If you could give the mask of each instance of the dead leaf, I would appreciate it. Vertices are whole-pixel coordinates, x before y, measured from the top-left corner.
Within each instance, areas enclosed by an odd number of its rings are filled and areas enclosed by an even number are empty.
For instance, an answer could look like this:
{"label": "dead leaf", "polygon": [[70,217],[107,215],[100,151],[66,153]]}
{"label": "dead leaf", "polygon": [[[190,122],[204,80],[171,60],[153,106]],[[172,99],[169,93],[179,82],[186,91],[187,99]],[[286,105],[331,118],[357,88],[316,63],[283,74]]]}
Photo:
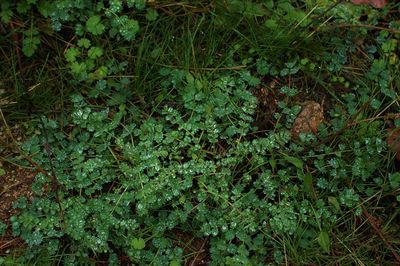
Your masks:
{"label": "dead leaf", "polygon": [[376,8],[384,8],[387,3],[387,1],[385,0],[352,0],[352,4],[353,3],[357,5],[364,4],[369,4]]}
{"label": "dead leaf", "polygon": [[295,121],[292,128],[292,135],[296,138],[298,138],[300,133],[316,133],[319,125],[324,119],[323,109],[319,103],[312,101],[308,101],[303,104],[302,109]]}

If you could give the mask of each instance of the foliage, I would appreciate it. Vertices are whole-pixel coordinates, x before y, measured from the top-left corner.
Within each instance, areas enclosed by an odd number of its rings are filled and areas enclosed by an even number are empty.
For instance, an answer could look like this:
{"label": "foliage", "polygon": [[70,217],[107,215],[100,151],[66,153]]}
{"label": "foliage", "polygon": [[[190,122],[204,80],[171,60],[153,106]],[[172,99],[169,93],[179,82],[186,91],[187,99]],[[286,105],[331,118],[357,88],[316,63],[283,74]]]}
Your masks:
{"label": "foliage", "polygon": [[[151,117],[128,115],[137,112],[137,107],[122,104],[117,108],[91,107],[79,93],[71,97],[74,109],[67,121],[46,120],[44,129],[48,134],[59,191],[48,191],[52,181],[42,174],[37,175],[32,188],[37,197],[29,204],[23,198],[14,206],[25,211],[19,216],[12,218],[14,234],[21,235],[34,252],[40,247],[56,252],[65,240],[69,247],[70,260],[82,263],[96,253],[114,254],[121,250],[134,262],[144,264],[152,262],[161,265],[182,260],[182,251],[168,235],[174,228],[189,228],[197,237],[210,237],[210,251],[213,264],[251,264],[263,265],[268,255],[267,249],[280,248],[267,240],[275,235],[295,235],[299,227],[306,228],[317,241],[313,243],[305,239],[308,248],[319,244],[324,252],[330,252],[329,228],[333,227],[341,213],[350,207],[359,212],[360,194],[364,193],[366,182],[382,183],[374,177],[384,160],[385,142],[370,130],[371,126],[380,127],[380,123],[362,124],[339,138],[335,147],[319,144],[317,149],[308,150],[319,141],[314,137],[299,145],[291,141],[290,133],[284,128],[255,139],[247,139],[252,129],[252,115],[256,106],[255,98],[247,91],[248,81],[246,74],[221,76],[206,87],[188,72],[163,69],[162,75],[171,75],[180,94],[175,100],[176,107],[166,104],[154,112]],[[41,133],[33,136],[22,146],[23,150],[51,173],[49,162],[43,147],[46,142]],[[346,134],[359,134],[359,138],[349,141]],[[309,175],[310,168],[315,168],[318,174]],[[317,200],[310,191],[319,191]],[[60,124],[68,124],[71,129],[62,128]],[[342,118],[333,118],[333,124]],[[176,81],[176,74],[182,78]],[[153,260],[157,253],[157,262]]]}
{"label": "foliage", "polygon": [[2,222],[0,222],[0,236],[3,236],[7,228],[7,225]]}
{"label": "foliage", "polygon": [[[131,16],[145,8],[144,1],[129,1],[127,2],[119,0],[114,0],[109,3],[106,1],[76,1],[64,0],[53,3],[53,1],[45,0],[41,1],[35,0],[24,0],[16,1],[6,0],[2,2],[0,15],[2,23],[9,23],[14,15],[24,16],[30,19],[30,25],[39,26],[41,23],[40,18],[50,18],[52,31],[60,32],[63,26],[69,24],[75,29],[74,34],[81,36],[88,34],[94,37],[102,35],[105,33],[109,34],[112,38],[119,39],[121,38],[127,41],[133,40],[139,30],[139,22]],[[40,38],[38,28],[32,28],[24,33],[25,34],[22,51],[28,57],[32,56],[38,48],[40,43]],[[135,10],[130,17],[122,13],[125,7],[128,7]],[[154,20],[156,14],[153,9],[148,9],[149,16],[149,20]],[[32,15],[36,12],[36,6],[41,16],[36,19],[32,19]]]}
{"label": "foliage", "polygon": [[[67,43],[54,61],[61,61],[59,70],[67,70],[65,83],[74,91],[63,104],[69,112],[47,117],[32,115],[27,130],[30,136],[20,145],[22,154],[41,167],[32,185],[33,199],[20,198],[13,206],[21,212],[10,219],[13,235],[22,237],[28,247],[16,262],[23,265],[46,254],[58,259],[57,264],[88,265],[101,256],[114,266],[127,262],[140,265],[183,265],[192,259],[186,243],[182,244],[176,235],[185,234],[204,241],[211,265],[250,265],[287,264],[328,264],[339,255],[348,254],[348,240],[354,233],[342,232],[343,224],[361,220],[366,203],[377,195],[385,195],[382,204],[398,206],[400,179],[393,162],[393,152],[386,142],[387,121],[381,116],[388,111],[398,112],[394,106],[399,96],[395,89],[398,70],[398,35],[385,31],[341,31],[336,29],[317,32],[319,19],[342,23],[357,23],[365,10],[367,23],[378,24],[376,10],[332,4],[328,1],[267,1],[222,1],[213,6],[211,12],[198,14],[207,1],[193,1],[193,7],[182,4],[159,5],[144,1],[87,1],[7,0],[2,2],[0,16],[4,25],[19,18],[27,23],[12,32],[22,34],[22,53],[33,60],[39,60],[42,47],[52,41]],[[300,134],[299,139],[292,136],[291,129],[305,98],[315,98],[322,103],[329,96],[325,119],[315,134]],[[256,114],[264,107],[251,92],[262,89],[269,91],[267,103],[276,107],[270,116],[274,128],[257,128]],[[364,78],[349,72],[359,51],[354,42],[360,35],[364,38]],[[0,233],[7,228],[0,223]],[[392,30],[400,25],[390,24]]]}

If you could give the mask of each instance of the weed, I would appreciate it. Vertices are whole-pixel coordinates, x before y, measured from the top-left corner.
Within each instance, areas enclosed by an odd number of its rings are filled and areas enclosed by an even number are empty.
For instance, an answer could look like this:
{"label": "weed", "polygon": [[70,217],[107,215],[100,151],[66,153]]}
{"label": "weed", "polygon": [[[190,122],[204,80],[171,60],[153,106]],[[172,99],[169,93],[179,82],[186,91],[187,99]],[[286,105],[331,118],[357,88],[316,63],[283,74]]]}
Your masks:
{"label": "weed", "polygon": [[[380,29],[377,11],[367,7],[351,7],[340,2],[330,5],[325,0],[314,6],[311,1],[287,1],[274,5],[274,1],[194,1],[190,4],[172,2],[167,4],[150,1],[65,1],[52,4],[48,1],[5,1],[1,6],[2,30],[23,38],[1,47],[6,65],[4,83],[15,85],[15,91],[6,92],[20,107],[6,106],[7,118],[17,123],[18,112],[29,110],[26,140],[13,143],[20,148],[20,155],[8,160],[29,167],[33,162],[39,171],[32,185],[33,199],[21,198],[13,205],[20,213],[10,218],[12,234],[22,238],[28,246],[15,258],[10,256],[0,261],[4,264],[21,263],[83,265],[92,264],[101,259],[113,266],[127,262],[140,265],[179,265],[195,262],[200,251],[190,251],[174,234],[201,240],[211,265],[336,264],[381,264],[396,262],[398,254],[398,212],[400,180],[393,159],[396,148],[386,140],[388,126],[398,127],[398,80],[398,37],[393,30],[399,26],[392,22],[387,30]],[[261,108],[252,92],[258,89],[277,95],[276,107],[269,117],[273,127],[260,132],[254,119]],[[293,135],[292,130],[303,113],[305,98],[319,102],[320,118],[311,130]],[[42,68],[21,69],[18,46],[22,47],[24,62],[42,62],[43,47],[48,46],[48,52]],[[363,11],[367,13],[365,21],[373,26],[340,33],[336,26],[359,23]],[[47,116],[37,106],[50,97],[48,109],[58,106],[61,111]],[[6,231],[7,225],[0,224],[0,232]],[[58,83],[50,82],[55,72]],[[54,83],[48,90],[43,84]],[[270,79],[280,79],[271,86]]]}

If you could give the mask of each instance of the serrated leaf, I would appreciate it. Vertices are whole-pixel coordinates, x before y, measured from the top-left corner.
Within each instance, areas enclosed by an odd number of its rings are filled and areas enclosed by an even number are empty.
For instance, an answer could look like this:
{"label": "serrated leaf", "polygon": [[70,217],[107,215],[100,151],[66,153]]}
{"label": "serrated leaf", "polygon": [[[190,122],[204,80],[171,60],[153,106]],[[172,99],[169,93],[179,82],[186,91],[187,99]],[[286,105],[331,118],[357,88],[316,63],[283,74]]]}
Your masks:
{"label": "serrated leaf", "polygon": [[300,64],[302,65],[306,65],[309,61],[309,59],[308,58],[304,58],[300,60]]}
{"label": "serrated leaf", "polygon": [[134,0],[133,2],[135,3],[135,7],[140,10],[144,9],[146,5],[146,0]]}
{"label": "serrated leaf", "polygon": [[9,23],[9,22],[11,19],[13,15],[13,12],[9,9],[5,9],[0,12],[1,23],[2,22],[6,24]]}
{"label": "serrated leaf", "polygon": [[125,95],[121,93],[113,93],[112,97],[109,100],[108,98],[107,104],[111,106],[113,106],[121,104],[126,102],[126,97],[127,99],[126,95]]}
{"label": "serrated leaf", "polygon": [[102,66],[100,67],[94,72],[89,74],[89,78],[92,79],[103,79],[107,76],[108,70],[106,66]]}
{"label": "serrated leaf", "polygon": [[123,36],[125,40],[130,41],[134,39],[136,35],[139,30],[139,25],[138,21],[133,19],[129,19],[121,28],[119,32]]}
{"label": "serrated leaf", "polygon": [[70,67],[71,67],[71,71],[76,74],[79,74],[86,71],[86,67],[87,67],[85,63],[83,63],[73,62]]}
{"label": "serrated leaf", "polygon": [[132,248],[135,249],[140,250],[145,248],[145,240],[141,238],[134,238],[131,243]]}
{"label": "serrated leaf", "polygon": [[88,57],[92,59],[95,59],[101,57],[103,54],[103,52],[102,48],[98,47],[91,47],[88,52]]}
{"label": "serrated leaf", "polygon": [[23,41],[23,44],[22,51],[27,57],[31,57],[37,49],[40,43],[40,38],[37,36],[33,36],[31,37],[25,37]]}
{"label": "serrated leaf", "polygon": [[324,251],[324,252],[329,253],[330,251],[330,239],[328,233],[324,231],[321,231],[317,239],[319,244]]}
{"label": "serrated leaf", "polygon": [[97,77],[97,78],[102,79],[106,77],[108,72],[108,70],[106,66],[102,66],[98,68],[95,72],[95,73]]}
{"label": "serrated leaf", "polygon": [[179,261],[175,260],[174,260],[170,262],[170,266],[180,266],[181,265]]}
{"label": "serrated leaf", "polygon": [[259,59],[256,61],[257,73],[261,75],[265,75],[269,73],[270,70],[272,65],[267,63],[268,62],[262,59]]}
{"label": "serrated leaf", "polygon": [[0,176],[2,176],[6,174],[6,171],[2,168],[0,168]]}
{"label": "serrated leaf", "polygon": [[31,7],[29,3],[26,1],[19,1],[16,8],[18,13],[23,14],[27,13],[27,12],[30,8]]}
{"label": "serrated leaf", "polygon": [[278,25],[276,21],[276,20],[273,19],[269,19],[264,22],[265,27],[266,27],[270,29],[275,29],[279,26]]}
{"label": "serrated leaf", "polygon": [[382,50],[386,53],[387,53],[391,52],[395,50],[397,45],[397,40],[395,39],[391,39],[382,44]]}
{"label": "serrated leaf", "polygon": [[43,0],[38,3],[37,2],[37,7],[40,13],[46,18],[50,16],[51,12],[53,12],[56,7],[56,6],[51,3],[50,3],[47,1],[46,1]]}
{"label": "serrated leaf", "polygon": [[79,47],[82,47],[88,49],[91,45],[91,43],[89,39],[85,38],[80,38],[82,39],[79,39],[78,43],[77,43]]}
{"label": "serrated leaf", "polygon": [[228,135],[226,136],[231,137],[235,135],[237,131],[236,127],[231,126],[229,127],[225,130],[225,135]]}
{"label": "serrated leaf", "polygon": [[150,55],[152,58],[156,58],[160,56],[161,55],[163,50],[161,49],[163,48],[155,48],[155,49],[151,51]]}
{"label": "serrated leaf", "polygon": [[76,58],[80,53],[78,49],[73,47],[74,48],[69,48],[65,53],[65,57],[68,62],[72,62],[76,61]]}
{"label": "serrated leaf", "polygon": [[147,8],[146,19],[149,21],[155,21],[157,19],[158,15],[157,10],[153,9],[154,8],[149,8],[148,10]]}
{"label": "serrated leaf", "polygon": [[101,17],[96,15],[89,18],[86,23],[86,27],[88,31],[89,32],[95,35],[99,35],[103,33],[105,29],[105,27],[101,22]]}

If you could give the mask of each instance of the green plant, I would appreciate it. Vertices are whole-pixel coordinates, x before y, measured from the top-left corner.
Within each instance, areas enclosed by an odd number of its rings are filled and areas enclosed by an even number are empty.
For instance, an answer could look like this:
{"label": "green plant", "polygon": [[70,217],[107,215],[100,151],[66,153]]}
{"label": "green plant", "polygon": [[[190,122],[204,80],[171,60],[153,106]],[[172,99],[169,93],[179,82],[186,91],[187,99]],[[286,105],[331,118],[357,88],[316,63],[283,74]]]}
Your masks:
{"label": "green plant", "polygon": [[[132,120],[127,114],[137,112],[136,107],[123,104],[117,108],[89,106],[81,95],[73,95],[74,110],[66,122],[74,127],[60,131],[60,121],[45,120],[45,129],[53,157],[52,161],[58,184],[58,191],[48,190],[51,180],[43,174],[37,175],[33,187],[36,196],[31,204],[22,199],[14,206],[22,210],[22,214],[12,219],[14,233],[22,236],[31,247],[29,253],[44,247],[55,252],[67,241],[73,260],[84,261],[95,254],[104,253],[111,255],[121,249],[134,262],[163,264],[182,259],[182,252],[167,235],[169,231],[178,228],[192,228],[189,232],[201,237],[210,237],[211,260],[215,264],[252,263],[262,265],[268,253],[265,249],[279,248],[266,240],[274,235],[296,236],[299,225],[299,218],[303,227],[314,228],[314,236],[323,250],[329,253],[330,241],[326,231],[334,225],[343,208],[357,208],[360,198],[354,187],[361,192],[364,181],[371,181],[380,164],[378,159],[385,148],[383,140],[374,136],[374,130],[365,131],[363,123],[356,130],[360,135],[358,139],[349,141],[345,133],[338,141],[339,150],[334,152],[332,146],[320,145],[317,150],[307,150],[317,139],[296,148],[289,133],[284,129],[253,140],[245,140],[252,130],[251,123],[256,104],[254,97],[245,89],[250,80],[245,73],[235,76],[222,76],[204,88],[201,81],[186,71],[163,70],[163,75],[173,75],[172,84],[166,82],[163,86],[176,86],[180,92],[179,98],[175,98],[176,107],[165,104],[163,108],[155,109],[150,117],[138,116]],[[29,139],[21,148],[50,173],[49,159],[43,151],[43,133]],[[313,203],[312,190],[322,194],[333,195],[328,199],[322,198]],[[320,173],[313,178],[307,171],[313,166]],[[304,198],[300,206],[296,202],[300,195]],[[308,242],[308,247],[316,245]]]}
{"label": "green plant", "polygon": [[[254,101],[250,94],[244,91],[244,83],[238,83],[228,77],[215,82],[216,86],[215,92],[209,95],[199,91],[196,80],[188,74],[185,88],[182,94],[186,110],[192,112],[191,117],[185,117],[172,107],[165,107],[162,113],[165,118],[161,121],[151,118],[143,121],[137,126],[132,122],[125,125],[121,133],[117,133],[122,119],[128,110],[122,104],[110,124],[108,121],[109,111],[105,109],[94,112],[86,105],[81,96],[74,96],[73,100],[76,110],[71,114],[72,122],[77,126],[66,136],[55,131],[58,127],[56,121],[47,121],[45,130],[50,132],[49,140],[55,159],[53,163],[56,169],[58,182],[65,190],[57,192],[62,194],[61,210],[55,202],[49,201],[50,190],[46,198],[40,198],[44,187],[49,181],[45,175],[38,175],[33,188],[38,197],[29,206],[22,200],[15,206],[27,210],[17,219],[13,218],[14,233],[18,233],[32,246],[43,244],[48,245],[50,239],[66,236],[75,241],[79,251],[76,256],[81,257],[90,252],[111,252],[108,242],[124,249],[133,260],[139,259],[145,261],[146,253],[140,252],[143,242],[143,237],[137,239],[133,236],[146,236],[147,240],[159,237],[178,223],[186,220],[188,215],[185,205],[165,217],[168,212],[159,213],[164,219],[158,217],[150,218],[153,211],[165,205],[179,195],[192,188],[195,176],[202,174],[201,180],[197,181],[200,191],[212,189],[207,187],[206,175],[215,175],[220,163],[207,160],[207,154],[215,152],[215,145],[219,138],[232,142],[231,138],[244,136],[248,130],[248,123],[252,119],[245,114],[251,113],[255,106]],[[35,161],[43,163],[47,161],[46,157],[36,152],[42,141],[39,136],[35,136],[22,146],[25,151],[31,153]],[[162,222],[155,226],[153,234],[142,232],[141,227],[154,223],[154,219],[158,219]],[[104,186],[117,185],[114,189],[104,195]],[[48,217],[45,222],[40,222],[35,218],[40,214]],[[228,84],[232,88],[236,86],[231,100],[229,89],[223,84]],[[221,158],[221,163],[225,161],[236,164],[235,160]],[[64,165],[67,157],[72,158],[71,165]],[[221,117],[232,117],[229,121],[222,122]],[[62,173],[63,169],[72,169],[70,173]],[[138,140],[132,142],[126,140],[133,137]],[[130,205],[136,206],[133,214]],[[131,243],[135,246],[136,251],[131,249]],[[71,147],[67,151],[61,147]],[[131,180],[139,176],[141,180]],[[96,223],[89,222],[93,218]],[[166,255],[165,259],[172,258]]]}
{"label": "green plant", "polygon": [[[52,75],[46,61],[58,62],[56,70],[67,70],[57,82],[75,92],[60,104],[61,111],[47,117],[31,113],[27,132],[30,136],[21,145],[22,155],[41,168],[32,185],[33,199],[20,198],[14,206],[20,213],[10,218],[14,236],[19,236],[29,245],[20,257],[9,259],[10,263],[84,265],[96,263],[99,258],[111,265],[128,263],[143,265],[181,265],[196,260],[197,255],[180,235],[202,241],[211,265],[325,264],[336,263],[351,264],[360,260],[368,264],[380,264],[369,254],[377,254],[391,263],[390,253],[384,244],[375,242],[368,247],[364,238],[372,236],[365,211],[374,212],[382,206],[382,216],[387,222],[382,226],[383,236],[396,231],[397,212],[391,210],[399,201],[399,179],[385,139],[387,122],[382,115],[387,111],[396,112],[398,93],[394,90],[399,61],[395,58],[398,43],[396,34],[362,31],[366,56],[357,70],[366,75],[351,72],[359,48],[354,43],[359,31],[342,31],[334,28],[336,22],[358,23],[363,9],[367,14],[366,21],[374,25],[378,23],[368,8],[357,8],[340,5],[335,8],[327,1],[318,1],[317,7],[310,1],[284,1],[276,4],[272,1],[224,1],[209,6],[207,1],[194,1],[189,5],[173,3],[157,5],[143,1],[59,1],[52,6],[49,1],[2,2],[0,17],[4,23],[29,17],[29,23],[19,25],[12,33],[24,32],[23,53],[38,61],[41,45],[54,45],[56,51],[47,55],[43,68],[33,73],[35,83],[52,84],[44,77]],[[326,104],[325,119],[314,134],[300,134],[297,139],[290,131],[306,97]],[[267,105],[277,105],[269,115],[273,127],[261,131],[255,127],[255,112],[267,112],[251,92],[266,91]],[[10,57],[11,70],[13,79],[18,80],[17,58]],[[35,88],[20,95],[34,99],[40,92]],[[318,19],[331,24],[326,28],[318,24]],[[17,157],[10,161],[30,166]],[[40,105],[32,100],[29,111]],[[50,22],[54,32],[45,30]],[[23,88],[22,83],[15,81],[16,87]],[[392,126],[399,126],[398,118]]]}
{"label": "green plant", "polygon": [[0,234],[1,236],[4,235],[5,232],[8,226],[2,222],[0,222]]}

